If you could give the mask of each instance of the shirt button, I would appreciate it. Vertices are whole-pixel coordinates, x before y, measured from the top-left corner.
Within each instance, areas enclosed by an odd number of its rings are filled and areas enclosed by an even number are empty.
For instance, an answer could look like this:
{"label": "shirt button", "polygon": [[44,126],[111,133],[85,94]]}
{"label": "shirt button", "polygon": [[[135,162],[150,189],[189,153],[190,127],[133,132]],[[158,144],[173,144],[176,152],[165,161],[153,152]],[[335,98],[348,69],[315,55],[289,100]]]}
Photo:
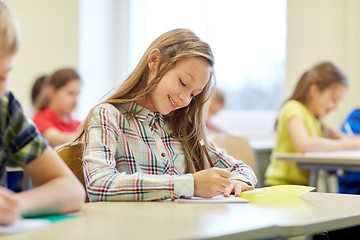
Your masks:
{"label": "shirt button", "polygon": [[161,153],[161,156],[164,157],[167,155],[165,153]]}

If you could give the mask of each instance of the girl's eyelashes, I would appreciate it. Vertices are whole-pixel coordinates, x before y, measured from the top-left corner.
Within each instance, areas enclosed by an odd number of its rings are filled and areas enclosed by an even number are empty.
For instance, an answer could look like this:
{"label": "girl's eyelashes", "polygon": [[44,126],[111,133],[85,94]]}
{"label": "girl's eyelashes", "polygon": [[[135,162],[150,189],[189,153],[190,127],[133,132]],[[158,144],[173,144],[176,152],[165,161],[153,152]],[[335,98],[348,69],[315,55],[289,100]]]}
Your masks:
{"label": "girl's eyelashes", "polygon": [[180,79],[179,79],[182,86],[186,87],[187,85]]}
{"label": "girl's eyelashes", "polygon": [[[179,80],[182,86],[186,87],[187,86],[179,77]],[[195,95],[191,93],[191,95],[190,95],[193,100],[196,96]]]}

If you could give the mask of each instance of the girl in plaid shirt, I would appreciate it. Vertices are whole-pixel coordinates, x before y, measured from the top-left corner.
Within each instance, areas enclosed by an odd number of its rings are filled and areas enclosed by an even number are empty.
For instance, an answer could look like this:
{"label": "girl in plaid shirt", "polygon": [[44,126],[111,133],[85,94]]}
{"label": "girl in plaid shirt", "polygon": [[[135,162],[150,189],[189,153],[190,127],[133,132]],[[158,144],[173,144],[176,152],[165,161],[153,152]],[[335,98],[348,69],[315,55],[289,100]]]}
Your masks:
{"label": "girl in plaid shirt", "polygon": [[[206,137],[204,112],[206,104],[211,97],[214,58],[209,45],[201,40],[192,32],[186,29],[176,29],[165,33],[159,37],[149,46],[136,68],[115,93],[106,100],[93,108],[84,123],[83,128],[78,139],[85,139],[84,172],[87,190],[90,201],[140,201],[159,200],[168,198],[211,197],[222,194],[229,196],[232,192],[238,197],[242,191],[253,189],[257,181],[252,169],[244,163],[228,156],[224,150],[218,148]],[[205,142],[205,147],[211,159],[207,160],[199,142],[202,138]]]}

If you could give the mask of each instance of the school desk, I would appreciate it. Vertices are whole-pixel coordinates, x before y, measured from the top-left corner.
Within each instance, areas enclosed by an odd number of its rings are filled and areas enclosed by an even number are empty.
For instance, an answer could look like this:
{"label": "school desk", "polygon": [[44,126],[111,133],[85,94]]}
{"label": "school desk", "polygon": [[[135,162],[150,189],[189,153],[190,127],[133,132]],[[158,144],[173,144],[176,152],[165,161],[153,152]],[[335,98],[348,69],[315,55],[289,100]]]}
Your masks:
{"label": "school desk", "polygon": [[[276,154],[275,157],[280,160],[292,162],[296,162],[299,168],[306,169],[310,169],[310,185],[316,187],[318,177],[318,173],[320,170],[331,171],[336,171],[340,169],[347,171],[360,171],[360,151],[336,151],[332,152],[315,152],[303,154],[292,153],[284,154]],[[324,183],[327,183],[326,178]]]}
{"label": "school desk", "polygon": [[179,239],[253,239],[285,237],[308,234],[354,226],[360,224],[360,196],[313,192],[305,193],[301,198],[290,199],[278,199],[269,202],[267,198],[254,203],[234,204],[208,204],[164,202],[108,202],[86,203],[78,217],[55,223],[48,227],[38,230],[4,237],[0,237],[3,240],[15,240],[26,239],[30,240],[49,239],[55,240],[90,239],[144,239],[148,240]]}

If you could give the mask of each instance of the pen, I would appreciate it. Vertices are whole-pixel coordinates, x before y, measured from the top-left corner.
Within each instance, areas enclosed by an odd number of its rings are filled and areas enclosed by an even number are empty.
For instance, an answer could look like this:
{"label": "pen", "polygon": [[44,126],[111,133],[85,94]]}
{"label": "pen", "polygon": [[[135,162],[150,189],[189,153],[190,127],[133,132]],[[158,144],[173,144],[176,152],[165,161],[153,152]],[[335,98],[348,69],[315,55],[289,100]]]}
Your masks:
{"label": "pen", "polygon": [[236,165],[234,165],[228,170],[231,172],[235,170],[236,170]]}
{"label": "pen", "polygon": [[353,138],[354,134],[349,123],[347,121],[344,126],[345,129],[347,133],[351,138],[352,136]]}
{"label": "pen", "polygon": [[201,140],[199,142],[204,152],[209,163],[211,167],[215,167],[214,166],[208,153],[205,147],[203,139],[199,139]]}

